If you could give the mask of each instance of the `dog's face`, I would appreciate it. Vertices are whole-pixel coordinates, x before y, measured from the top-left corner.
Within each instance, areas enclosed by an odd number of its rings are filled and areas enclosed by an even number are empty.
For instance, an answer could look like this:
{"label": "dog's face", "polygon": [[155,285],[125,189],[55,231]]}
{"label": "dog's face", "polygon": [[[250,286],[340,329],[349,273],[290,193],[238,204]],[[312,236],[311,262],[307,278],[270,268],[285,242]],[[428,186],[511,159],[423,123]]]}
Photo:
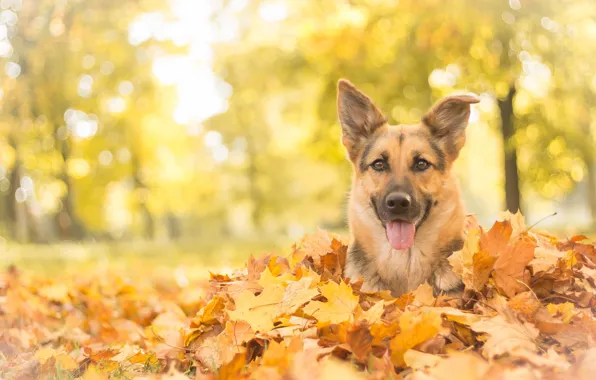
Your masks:
{"label": "dog's face", "polygon": [[342,142],[354,167],[354,180],[352,194],[352,201],[370,205],[379,220],[386,230],[387,238],[394,249],[408,249],[413,243],[416,230],[425,222],[433,206],[437,206],[446,187],[454,186],[450,172],[452,165],[465,141],[465,130],[470,112],[470,104],[479,102],[477,98],[467,95],[452,96],[442,99],[430,110],[419,124],[389,126],[382,113],[368,97],[347,81],[341,79],[339,83],[338,102],[338,112],[342,130]]}

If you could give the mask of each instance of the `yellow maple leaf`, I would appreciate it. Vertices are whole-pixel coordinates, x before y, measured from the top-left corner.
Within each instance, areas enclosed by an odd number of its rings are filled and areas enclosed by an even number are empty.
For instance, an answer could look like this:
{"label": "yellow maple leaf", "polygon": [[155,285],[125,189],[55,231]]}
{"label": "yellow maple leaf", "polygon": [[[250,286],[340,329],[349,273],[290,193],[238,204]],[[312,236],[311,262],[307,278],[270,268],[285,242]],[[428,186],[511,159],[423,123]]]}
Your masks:
{"label": "yellow maple leaf", "polygon": [[40,364],[42,364],[42,365],[48,360],[53,357],[54,357],[59,353],[54,349],[46,347],[40,349],[35,352],[34,357],[39,360]]}
{"label": "yellow maple leaf", "polygon": [[279,311],[278,315],[286,314],[287,315],[294,313],[301,306],[312,299],[314,297],[318,295],[318,290],[315,288],[309,289],[313,280],[311,277],[304,277],[298,281],[292,282],[286,288],[281,302],[279,306]]}
{"label": "yellow maple leaf", "polygon": [[275,276],[268,266],[261,274],[259,279],[258,284],[264,288],[269,286],[281,284],[285,284],[289,281],[295,280],[295,277],[290,273],[286,273],[282,274],[280,273]]}
{"label": "yellow maple leaf", "polygon": [[66,303],[70,301],[69,290],[68,286],[65,284],[53,284],[39,289],[39,294],[48,299],[54,301],[62,303]]}
{"label": "yellow maple leaf", "polygon": [[454,252],[448,259],[455,272],[461,276],[464,283],[468,288],[472,288],[473,258],[474,254],[480,250],[480,244],[481,228],[471,228],[468,233],[462,250]]}
{"label": "yellow maple leaf", "polygon": [[273,367],[278,369],[280,373],[284,373],[288,371],[294,355],[303,349],[303,343],[299,336],[295,336],[290,341],[278,343],[274,340],[271,340],[268,345],[266,350],[263,355],[262,360],[262,365],[266,367]]}
{"label": "yellow maple leaf", "polygon": [[72,357],[65,353],[61,353],[55,357],[57,367],[63,370],[73,370],[78,368],[78,364],[76,362]]}
{"label": "yellow maple leaf", "polygon": [[314,301],[305,306],[303,310],[305,313],[314,317],[319,321],[319,326],[332,323],[338,324],[352,318],[354,309],[358,305],[359,297],[353,294],[351,288],[342,281],[340,284],[331,281],[319,287],[321,294],[327,298],[327,302]]}
{"label": "yellow maple leaf", "polygon": [[308,277],[312,279],[311,286],[312,287],[314,287],[321,282],[321,277],[318,273],[311,269],[303,267],[298,267],[296,271],[296,276],[297,280],[301,279],[305,277]]}
{"label": "yellow maple leaf", "polygon": [[130,363],[146,364],[155,365],[159,363],[159,361],[156,356],[155,353],[147,353],[139,352],[134,355],[128,359]]}
{"label": "yellow maple leaf", "polygon": [[562,304],[549,304],[546,306],[547,310],[551,316],[560,316],[564,323],[569,323],[573,318],[576,314],[575,307],[573,303],[569,302],[566,302]]}
{"label": "yellow maple leaf", "polygon": [[284,295],[285,289],[283,285],[276,285],[264,288],[263,292],[256,297],[250,290],[245,290],[236,297],[235,302],[236,309],[227,311],[231,320],[242,320],[247,322],[254,331],[266,332],[274,328],[274,318],[278,316],[279,312],[279,304],[282,300]]}
{"label": "yellow maple leaf", "polygon": [[436,299],[433,294],[433,288],[427,283],[423,283],[415,290],[412,293],[414,297],[414,302],[419,305],[430,306],[435,305]]}
{"label": "yellow maple leaf", "polygon": [[217,315],[222,312],[225,306],[225,302],[223,298],[219,296],[214,296],[208,303],[207,305],[197,312],[196,316],[192,319],[192,323],[198,326],[202,325],[206,325],[218,323]]}
{"label": "yellow maple leaf", "polygon": [[107,380],[108,376],[100,372],[100,370],[94,365],[90,365],[87,369],[82,377],[82,380]]}
{"label": "yellow maple leaf", "polygon": [[390,343],[392,363],[396,366],[401,367],[405,365],[404,358],[405,352],[419,344],[436,336],[440,331],[442,324],[442,319],[439,313],[419,311],[421,310],[411,311],[407,310],[399,318],[400,333],[393,338]]}
{"label": "yellow maple leaf", "polygon": [[358,304],[354,312],[355,319],[360,320],[366,320],[368,323],[370,325],[381,322],[381,316],[383,315],[385,308],[385,301],[381,300],[376,303],[365,312]]}

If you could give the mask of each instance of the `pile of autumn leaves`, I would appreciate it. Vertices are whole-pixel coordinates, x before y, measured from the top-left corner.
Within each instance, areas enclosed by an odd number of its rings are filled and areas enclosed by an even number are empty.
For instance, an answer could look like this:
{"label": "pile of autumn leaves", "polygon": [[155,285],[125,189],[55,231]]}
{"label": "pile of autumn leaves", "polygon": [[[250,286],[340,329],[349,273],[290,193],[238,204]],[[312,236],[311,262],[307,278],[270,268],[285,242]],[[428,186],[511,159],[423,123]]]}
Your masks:
{"label": "pile of autumn leaves", "polygon": [[465,248],[449,257],[454,270],[460,274],[467,289],[461,298],[435,297],[427,284],[396,300],[387,292],[361,293],[359,283],[347,284],[342,277],[347,247],[335,236],[323,231],[306,237],[285,256],[270,255],[259,259],[251,257],[246,267],[230,275],[212,274],[209,282],[200,287],[157,284],[133,285],[107,274],[59,282],[39,283],[24,279],[13,270],[0,281],[0,377],[19,378],[60,373],[86,379],[146,377],[216,379],[381,379],[392,378],[431,379],[576,379],[591,379],[596,371],[596,248],[580,235],[564,241],[545,234],[528,232],[520,215],[508,215],[486,232],[470,217]]}

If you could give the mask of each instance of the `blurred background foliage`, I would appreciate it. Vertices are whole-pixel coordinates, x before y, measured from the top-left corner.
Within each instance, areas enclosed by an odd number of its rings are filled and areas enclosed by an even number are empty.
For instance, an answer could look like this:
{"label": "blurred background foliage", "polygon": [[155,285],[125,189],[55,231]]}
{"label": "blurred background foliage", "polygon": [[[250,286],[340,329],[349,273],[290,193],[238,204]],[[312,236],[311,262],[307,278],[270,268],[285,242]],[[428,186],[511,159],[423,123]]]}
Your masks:
{"label": "blurred background foliage", "polygon": [[439,97],[461,90],[474,91],[483,99],[472,112],[467,144],[457,166],[468,210],[486,224],[496,219],[500,210],[521,208],[532,224],[555,211],[559,213],[540,226],[563,230],[594,231],[596,216],[596,3],[591,0],[449,0],[331,0],[0,0],[0,235],[3,241],[29,243],[68,241],[171,242],[294,239],[319,227],[345,232],[345,202],[352,172],[339,141],[340,129],[336,119],[336,82],[343,76],[371,95],[393,123],[415,123]]}

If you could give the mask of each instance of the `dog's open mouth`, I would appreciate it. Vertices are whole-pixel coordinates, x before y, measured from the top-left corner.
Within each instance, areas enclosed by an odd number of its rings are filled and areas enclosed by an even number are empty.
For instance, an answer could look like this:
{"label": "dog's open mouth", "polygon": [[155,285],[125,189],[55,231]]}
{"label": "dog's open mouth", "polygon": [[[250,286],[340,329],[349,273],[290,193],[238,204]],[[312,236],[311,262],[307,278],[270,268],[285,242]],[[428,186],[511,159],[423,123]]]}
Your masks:
{"label": "dog's open mouth", "polygon": [[413,245],[416,229],[415,224],[404,221],[398,220],[387,222],[386,226],[386,230],[387,238],[389,242],[393,249],[397,250],[401,250],[408,249]]}

